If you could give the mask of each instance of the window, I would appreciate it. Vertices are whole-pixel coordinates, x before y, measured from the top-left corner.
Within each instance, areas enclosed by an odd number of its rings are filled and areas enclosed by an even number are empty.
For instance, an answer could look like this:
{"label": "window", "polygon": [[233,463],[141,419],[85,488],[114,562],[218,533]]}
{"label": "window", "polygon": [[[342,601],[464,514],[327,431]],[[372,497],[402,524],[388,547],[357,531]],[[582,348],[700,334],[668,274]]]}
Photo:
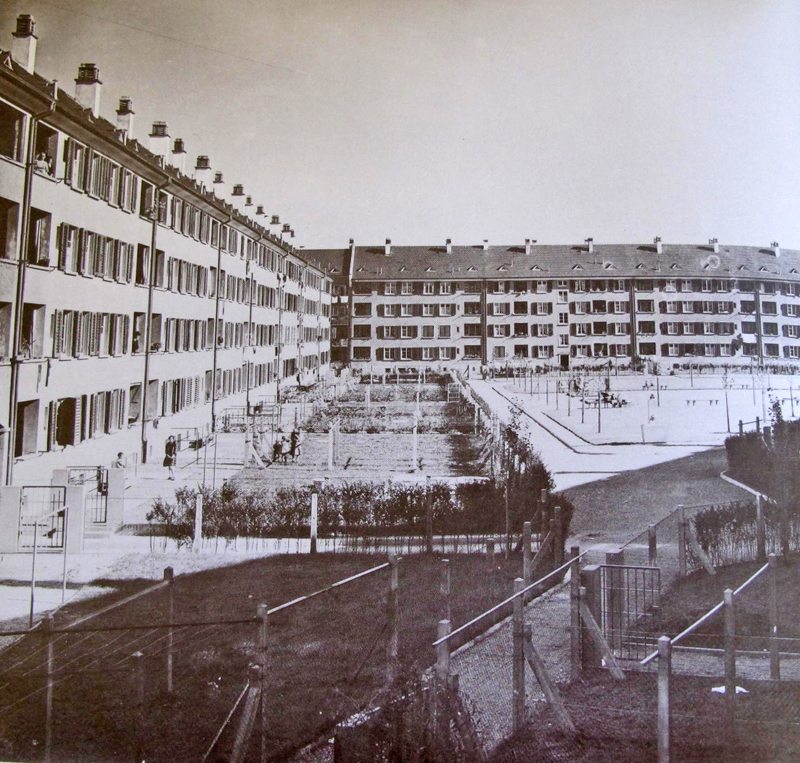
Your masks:
{"label": "window", "polygon": [[39,123],[36,132],[35,155],[35,171],[50,176],[54,176],[58,147],[58,136],[57,132],[43,124]]}
{"label": "window", "polygon": [[371,361],[371,347],[357,346],[353,348],[353,359],[356,361]]}
{"label": "window", "polygon": [[383,306],[383,313],[385,317],[395,317],[397,314],[397,306],[393,304],[387,304]]}
{"label": "window", "polygon": [[499,338],[504,338],[510,336],[510,326],[506,324],[492,324],[492,336]]}
{"label": "window", "polygon": [[788,296],[795,296],[797,293],[795,284],[786,284],[785,287],[785,294]]}
{"label": "window", "polygon": [[17,424],[15,442],[15,458],[37,452],[38,437],[39,399],[27,401],[22,401],[17,404]]}
{"label": "window", "polygon": [[559,290],[558,293],[557,300],[559,304],[566,304],[568,301],[568,291],[564,290]]}
{"label": "window", "polygon": [[744,314],[750,314],[755,313],[755,301],[743,300],[740,305],[740,312]]}
{"label": "window", "polygon": [[451,282],[440,282],[439,289],[439,293],[442,295],[448,295],[453,293],[452,284]]}
{"label": "window", "polygon": [[354,338],[359,339],[371,339],[371,324],[355,324],[353,327],[353,334]]}
{"label": "window", "polygon": [[493,348],[493,359],[504,359],[506,356],[506,350],[505,346],[500,345]]}
{"label": "window", "polygon": [[547,293],[548,289],[548,285],[547,281],[539,280],[536,286],[536,292],[540,294]]}
{"label": "window", "polygon": [[423,317],[430,317],[435,316],[436,311],[435,310],[435,305],[431,304],[423,304],[422,313]]}
{"label": "window", "polygon": [[586,313],[587,309],[587,303],[583,302],[575,302],[574,305],[575,310],[575,314],[582,315]]}
{"label": "window", "polygon": [[567,334],[559,334],[559,346],[564,347],[568,346],[569,344],[569,335]]}
{"label": "window", "polygon": [[637,300],[636,306],[637,312],[644,313],[654,313],[654,300]]}
{"label": "window", "polygon": [[477,323],[468,323],[464,325],[464,337],[481,337],[481,324]]}
{"label": "window", "polygon": [[464,315],[480,315],[481,311],[481,307],[480,302],[464,302]]}
{"label": "window", "polygon": [[527,345],[514,345],[514,356],[516,357],[527,358],[529,353]]}
{"label": "window", "polygon": [[675,322],[667,322],[667,335],[677,335],[679,332],[679,324]]}
{"label": "window", "polygon": [[401,295],[413,295],[413,283],[409,282],[403,282],[401,285]]}
{"label": "window", "polygon": [[716,325],[713,323],[703,323],[703,333],[706,335],[712,335],[716,333]]}
{"label": "window", "polygon": [[394,282],[386,282],[384,285],[384,295],[395,295],[397,292],[396,287],[398,285]]}
{"label": "window", "polygon": [[713,291],[713,283],[711,279],[703,279],[701,286],[703,292],[709,292]]}
{"label": "window", "polygon": [[404,361],[408,361],[412,360],[412,348],[406,347],[401,347],[400,350],[400,359]]}
{"label": "window", "polygon": [[679,356],[679,345],[675,344],[667,344],[667,352],[668,356],[675,357]]}
{"label": "window", "polygon": [[417,327],[415,326],[405,325],[401,327],[401,339],[412,339],[417,337]]}
{"label": "window", "polygon": [[514,323],[514,337],[528,337],[528,325],[525,323]]}
{"label": "window", "polygon": [[475,360],[481,358],[481,345],[465,345],[464,350],[464,359]]}
{"label": "window", "polygon": [[795,346],[791,346],[786,348],[787,357],[795,359],[800,358],[800,347]]}
{"label": "window", "polygon": [[0,103],[0,154],[15,161],[22,161],[21,157],[25,119],[22,113],[4,103]]}
{"label": "window", "polygon": [[716,356],[716,345],[712,344],[705,344],[704,346],[705,356]]}
{"label": "window", "polygon": [[592,300],[592,312],[596,314],[601,313],[606,313],[606,300]]}
{"label": "window", "polygon": [[567,325],[568,323],[568,313],[564,312],[559,312],[558,315],[558,324],[561,325]]}
{"label": "window", "polygon": [[148,271],[149,265],[149,247],[139,243],[137,250],[136,261],[136,270],[135,283],[138,285],[147,285],[149,275]]}
{"label": "window", "polygon": [[513,305],[515,315],[528,315],[528,302],[515,301]]}
{"label": "window", "polygon": [[442,339],[446,338],[447,339],[451,338],[451,325],[439,325],[439,338]]}
{"label": "window", "polygon": [[422,339],[433,339],[435,335],[435,327],[432,325],[423,325],[422,328],[422,336],[421,334]]}
{"label": "window", "polygon": [[51,214],[37,209],[31,208],[30,212],[29,235],[27,257],[27,261],[32,264],[46,266],[50,265],[50,242]]}
{"label": "window", "polygon": [[467,282],[464,289],[465,293],[470,294],[480,294],[482,291],[482,287],[480,282]]}
{"label": "window", "polygon": [[766,322],[762,326],[763,334],[766,336],[778,336],[778,323]]}
{"label": "window", "polygon": [[644,334],[655,334],[655,321],[640,321],[638,325],[639,327],[639,333]]}
{"label": "window", "polygon": [[354,315],[358,317],[371,317],[372,313],[372,307],[371,303],[365,302],[361,303],[354,303]]}
{"label": "window", "polygon": [[493,284],[493,289],[494,293],[506,293],[506,285],[507,285],[505,281],[494,281]]}
{"label": "window", "polygon": [[695,332],[695,327],[694,323],[689,322],[685,322],[681,325],[683,325],[683,335],[693,335]]}
{"label": "window", "polygon": [[675,301],[669,301],[665,303],[665,312],[669,314],[675,314],[679,312],[679,306],[678,308],[679,303]]}
{"label": "window", "polygon": [[436,356],[436,348],[431,347],[427,346],[422,348],[422,359],[429,361],[437,359]]}
{"label": "window", "polygon": [[614,301],[613,304],[613,312],[616,314],[623,314],[628,312],[628,303],[623,301]]}
{"label": "window", "polygon": [[779,345],[769,343],[764,346],[765,350],[765,354],[769,357],[777,357],[779,354]]}
{"label": "window", "polygon": [[409,304],[401,304],[400,307],[400,317],[409,317],[413,316],[413,305]]}
{"label": "window", "polygon": [[545,303],[544,302],[536,304],[536,315],[541,316],[550,314],[552,310],[552,305],[549,303]]}
{"label": "window", "polygon": [[692,281],[689,279],[682,279],[680,282],[680,292],[690,292],[693,290],[692,285]]}
{"label": "window", "polygon": [[45,307],[41,305],[27,303],[23,305],[19,356],[23,358],[42,358],[44,349],[44,329]]}
{"label": "window", "polygon": [[640,343],[639,348],[639,353],[642,355],[656,355],[656,347],[655,343],[647,342],[645,343]]}
{"label": "window", "polygon": [[763,314],[768,315],[777,315],[777,307],[775,302],[762,302],[762,310]]}
{"label": "window", "polygon": [[509,305],[506,303],[492,303],[492,314],[496,316],[509,315]]}
{"label": "window", "polygon": [[456,347],[444,347],[439,349],[440,357],[443,360],[456,360]]}
{"label": "window", "polygon": [[576,280],[573,285],[573,291],[576,293],[582,293],[586,291],[586,284],[585,280]]}
{"label": "window", "polygon": [[589,333],[588,328],[588,324],[583,323],[579,323],[574,325],[575,332],[575,336],[587,336]]}
{"label": "window", "polygon": [[675,292],[677,289],[677,283],[675,279],[667,279],[664,284],[664,291],[669,292]]}
{"label": "window", "polygon": [[431,295],[435,294],[435,282],[425,281],[427,282],[423,282],[423,288],[422,293],[425,295]]}
{"label": "window", "polygon": [[800,327],[795,325],[788,325],[784,327],[784,332],[787,337],[793,338],[797,338],[800,334]]}
{"label": "window", "polygon": [[455,315],[455,305],[443,303],[439,305],[439,315],[442,317],[449,317]]}
{"label": "window", "polygon": [[594,322],[592,325],[592,335],[602,335],[607,333],[607,326],[606,322]]}
{"label": "window", "polygon": [[749,334],[755,334],[757,329],[756,328],[756,321],[742,321],[742,332]]}

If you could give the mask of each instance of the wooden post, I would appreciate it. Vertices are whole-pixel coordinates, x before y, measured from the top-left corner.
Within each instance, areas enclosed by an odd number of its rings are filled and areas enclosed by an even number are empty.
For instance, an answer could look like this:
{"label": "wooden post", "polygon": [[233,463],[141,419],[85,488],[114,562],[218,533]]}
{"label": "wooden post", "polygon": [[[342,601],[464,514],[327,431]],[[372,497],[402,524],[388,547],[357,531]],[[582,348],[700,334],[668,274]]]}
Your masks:
{"label": "wooden post", "polygon": [[648,562],[650,566],[657,566],[657,540],[656,525],[648,525]]}
{"label": "wooden post", "polygon": [[508,559],[511,552],[511,529],[510,506],[509,498],[510,480],[510,474],[507,474],[505,482],[504,491],[505,521],[505,558]]}
{"label": "wooden post", "polygon": [[571,550],[570,581],[570,648],[571,680],[575,681],[579,679],[582,673],[581,654],[580,609],[580,572],[579,547],[573,546]]}
{"label": "wooden post", "polygon": [[430,477],[426,477],[425,507],[426,511],[426,551],[429,555],[433,553],[433,497],[431,481]]}
{"label": "wooden post", "polygon": [[174,620],[174,571],[172,567],[166,567],[163,572],[164,580],[168,581],[167,592],[167,622],[169,623],[167,631],[167,641],[166,676],[167,692],[172,694],[173,688],[173,657],[174,635],[172,624]]}
{"label": "wooden post", "polygon": [[658,700],[657,721],[658,743],[658,763],[670,763],[671,741],[670,689],[671,669],[671,641],[667,636],[663,636],[658,639]]}
{"label": "wooden post", "polygon": [[193,545],[193,549],[196,553],[200,551],[202,547],[202,532],[203,510],[203,494],[198,492],[195,499],[195,511],[194,524]]}
{"label": "wooden post", "polygon": [[490,568],[493,568],[495,559],[495,543],[494,539],[487,539],[486,544],[486,552],[487,558],[490,564]]}
{"label": "wooden post", "polygon": [[563,563],[564,549],[562,514],[562,509],[559,505],[554,508],[554,524],[552,528],[554,533],[553,537],[554,565],[559,566]]}
{"label": "wooden post", "polygon": [[526,521],[523,525],[523,579],[527,587],[531,582],[531,521]]}
{"label": "wooden post", "polygon": [[[524,610],[523,595],[518,595],[513,601],[513,655],[512,660],[513,674],[513,731],[517,732],[524,726],[525,706],[525,668],[524,645]],[[515,578],[514,583],[514,593],[519,594],[524,588],[524,582],[522,578]]]}
{"label": "wooden post", "polygon": [[733,719],[734,704],[736,700],[736,650],[735,637],[736,633],[733,591],[727,588],[724,592],[724,659],[725,681],[725,696],[727,712],[732,725]]}
{"label": "wooden post", "polygon": [[398,679],[398,630],[399,622],[398,599],[399,575],[398,560],[395,554],[391,553],[389,557],[390,571],[388,597],[388,626],[389,632],[387,648],[387,681],[390,685]]}
{"label": "wooden post", "polygon": [[134,712],[136,731],[136,752],[135,763],[145,760],[144,744],[145,728],[145,710],[144,706],[145,700],[145,676],[144,655],[138,651],[132,655],[135,687],[135,708]]}
{"label": "wooden post", "polygon": [[53,705],[54,641],[52,636],[53,620],[52,613],[47,612],[44,617],[42,624],[42,630],[47,644],[46,681],[45,722],[44,763],[50,763],[52,752],[53,726]]}
{"label": "wooden post", "polygon": [[315,491],[311,496],[310,538],[310,554],[315,554],[317,551],[317,540],[318,518],[318,495]]}
{"label": "wooden post", "polygon": [[763,510],[763,496],[759,493],[756,498],[757,520],[757,560],[762,563],[766,560],[766,537],[765,522]]}
{"label": "wooden post", "polygon": [[440,570],[440,593],[441,599],[442,619],[451,621],[451,578],[450,563],[449,559],[442,559]]}
{"label": "wooden post", "polygon": [[329,426],[328,449],[328,470],[332,471],[334,467],[334,449],[333,440],[334,436],[333,425]]}
{"label": "wooden post", "polygon": [[770,654],[770,676],[772,680],[780,681],[780,661],[778,607],[778,587],[777,583],[778,561],[776,554],[770,554],[768,574],[769,594],[770,640],[769,646]]}
{"label": "wooden post", "polygon": [[[436,648],[436,665],[435,669],[437,677],[442,684],[446,686],[448,677],[450,673],[450,651],[449,640],[445,640],[438,644]],[[451,628],[450,620],[442,620],[438,622],[437,635],[437,640],[441,639],[449,635]]]}
{"label": "wooden post", "polygon": [[[597,565],[587,565],[580,571],[580,584],[578,592],[579,610],[581,605],[585,605],[596,619],[600,619],[602,611],[602,597],[601,568]],[[582,618],[581,625],[581,653],[582,669],[601,667],[601,656],[597,649],[586,625]]]}
{"label": "wooden post", "polygon": [[535,646],[532,639],[532,626],[528,623],[524,628],[524,655],[533,672],[542,691],[553,712],[557,724],[562,732],[570,736],[574,736],[576,731],[556,685],[551,679],[545,665],[544,661]]}
{"label": "wooden post", "polygon": [[684,508],[681,504],[678,508],[678,548],[679,578],[685,577],[687,572],[686,545],[686,528],[684,516]]}
{"label": "wooden post", "polygon": [[415,473],[418,469],[418,419],[415,411],[414,417],[414,421],[412,433],[412,466],[411,471]]}
{"label": "wooden post", "polygon": [[268,632],[268,606],[263,603],[257,606],[256,618],[258,623],[258,634],[257,638],[260,693],[259,701],[260,719],[260,763],[266,763],[268,755],[268,721],[266,709],[266,693],[265,689],[266,667],[266,656]]}

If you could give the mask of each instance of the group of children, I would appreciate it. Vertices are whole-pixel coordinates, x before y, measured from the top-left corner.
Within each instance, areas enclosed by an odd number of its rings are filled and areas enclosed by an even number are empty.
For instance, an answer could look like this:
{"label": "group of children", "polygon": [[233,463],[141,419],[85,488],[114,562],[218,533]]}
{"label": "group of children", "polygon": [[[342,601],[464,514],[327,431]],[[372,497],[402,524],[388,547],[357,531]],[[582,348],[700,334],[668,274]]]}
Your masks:
{"label": "group of children", "polygon": [[292,462],[296,462],[301,454],[303,437],[303,433],[299,428],[295,427],[288,438],[284,435],[279,435],[276,440],[273,446],[272,463],[280,463],[282,459],[283,465],[287,465],[291,456]]}

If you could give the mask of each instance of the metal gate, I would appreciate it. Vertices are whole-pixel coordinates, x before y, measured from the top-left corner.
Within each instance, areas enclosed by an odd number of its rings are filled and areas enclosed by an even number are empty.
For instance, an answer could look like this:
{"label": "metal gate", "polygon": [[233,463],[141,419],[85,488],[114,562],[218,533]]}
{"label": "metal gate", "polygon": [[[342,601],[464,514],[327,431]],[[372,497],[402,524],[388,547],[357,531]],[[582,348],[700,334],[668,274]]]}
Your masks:
{"label": "metal gate", "polygon": [[68,467],[68,484],[86,486],[84,503],[86,520],[92,524],[107,524],[108,484],[108,469],[104,467],[89,466],[85,467]]}
{"label": "metal gate", "polygon": [[22,486],[20,494],[18,540],[18,550],[33,550],[35,537],[36,549],[64,549],[65,523],[66,486]]}
{"label": "metal gate", "polygon": [[619,565],[601,565],[602,619],[603,634],[616,657],[623,659],[640,660],[647,656],[657,643],[659,622],[659,603],[661,588],[661,569],[654,567]]}

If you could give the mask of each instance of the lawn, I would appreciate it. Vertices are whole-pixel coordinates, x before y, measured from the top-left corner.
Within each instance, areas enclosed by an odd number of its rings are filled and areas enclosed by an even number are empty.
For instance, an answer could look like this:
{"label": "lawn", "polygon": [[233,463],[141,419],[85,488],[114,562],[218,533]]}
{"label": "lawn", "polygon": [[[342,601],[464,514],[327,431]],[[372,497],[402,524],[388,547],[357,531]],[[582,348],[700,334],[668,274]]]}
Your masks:
{"label": "lawn", "polygon": [[[60,760],[130,760],[136,743],[134,650],[142,651],[145,677],[145,756],[148,761],[200,759],[243,687],[250,663],[257,662],[255,608],[261,601],[272,608],[381,563],[374,555],[275,556],[180,577],[174,584],[174,622],[203,622],[209,625],[175,629],[174,694],[165,693],[167,629],[145,627],[167,622],[167,599],[164,589],[144,596],[76,628],[121,628],[100,633],[61,634],[55,643],[54,758]],[[270,760],[282,760],[293,750],[326,734],[334,723],[378,696],[385,682],[387,633],[387,572],[381,571],[269,616],[266,658],[267,719]],[[44,693],[40,691],[17,705],[12,704],[44,686],[44,639],[33,634],[0,655],[0,758],[33,761],[41,758],[44,723]],[[440,558],[418,555],[400,561],[399,604],[399,646],[401,669],[408,672],[429,665],[433,659],[432,641],[444,610],[439,592]],[[480,555],[451,556],[452,621],[461,624],[508,595],[522,564],[518,558],[492,565]],[[113,594],[65,608],[56,615],[56,629],[148,585],[151,581],[127,581]],[[224,626],[210,624],[221,619],[246,621]]]}

